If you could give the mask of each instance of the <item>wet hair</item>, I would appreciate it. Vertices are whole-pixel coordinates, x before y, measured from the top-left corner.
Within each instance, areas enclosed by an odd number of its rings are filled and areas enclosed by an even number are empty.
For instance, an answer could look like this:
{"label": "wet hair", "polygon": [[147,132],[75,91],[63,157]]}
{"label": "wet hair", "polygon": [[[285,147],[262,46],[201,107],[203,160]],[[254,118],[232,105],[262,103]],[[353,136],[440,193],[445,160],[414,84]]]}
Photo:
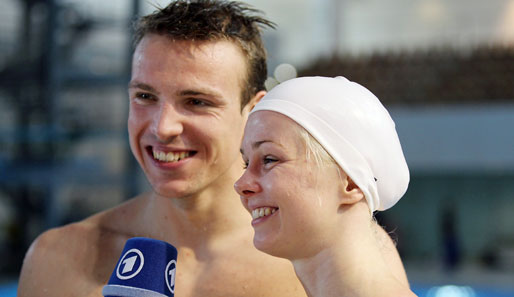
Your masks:
{"label": "wet hair", "polygon": [[[299,125],[295,125],[295,129],[298,135],[305,146],[305,152],[307,161],[313,161],[319,174],[323,168],[329,166],[333,166],[337,167],[337,173],[342,181],[343,177],[348,178],[351,183],[355,183],[351,179],[343,170],[333,158],[325,149],[309,132]],[[372,222],[377,223],[375,218],[372,213]],[[375,234],[378,236],[379,235],[375,230]]]}
{"label": "wet hair", "polygon": [[264,83],[267,77],[266,53],[261,36],[261,30],[266,27],[274,28],[275,24],[261,16],[262,12],[253,8],[246,4],[239,2],[219,0],[180,0],[172,2],[164,8],[159,8],[154,12],[141,18],[135,23],[134,34],[134,49],[147,34],[156,34],[168,37],[172,40],[185,41],[216,41],[225,40],[233,42],[242,50],[247,64],[247,76],[242,80],[241,109],[246,106],[250,99],[258,92],[265,89]]}
{"label": "wet hair", "polygon": [[323,147],[309,132],[299,125],[295,125],[296,132],[302,141],[305,145],[306,151],[306,159],[310,161],[310,159],[314,161],[318,168],[322,168],[324,166],[331,165],[335,165],[339,167],[337,163]]}

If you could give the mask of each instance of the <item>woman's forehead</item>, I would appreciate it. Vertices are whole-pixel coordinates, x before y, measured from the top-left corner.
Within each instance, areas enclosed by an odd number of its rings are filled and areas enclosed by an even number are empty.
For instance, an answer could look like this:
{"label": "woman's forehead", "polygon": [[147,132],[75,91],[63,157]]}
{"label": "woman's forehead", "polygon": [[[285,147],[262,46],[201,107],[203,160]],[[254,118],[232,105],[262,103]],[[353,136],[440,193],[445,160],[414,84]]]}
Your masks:
{"label": "woman's forehead", "polygon": [[249,124],[253,125],[262,126],[256,129],[262,128],[266,126],[277,126],[286,128],[289,127],[288,129],[298,128],[299,126],[297,123],[287,116],[278,112],[267,110],[260,110],[250,114],[249,119]]}
{"label": "woman's forehead", "polygon": [[281,143],[285,145],[294,142],[301,142],[301,138],[299,132],[302,128],[294,121],[285,115],[272,111],[263,110],[252,113],[249,118],[245,131],[244,140],[247,142],[256,142],[264,140],[270,140],[273,142]]}

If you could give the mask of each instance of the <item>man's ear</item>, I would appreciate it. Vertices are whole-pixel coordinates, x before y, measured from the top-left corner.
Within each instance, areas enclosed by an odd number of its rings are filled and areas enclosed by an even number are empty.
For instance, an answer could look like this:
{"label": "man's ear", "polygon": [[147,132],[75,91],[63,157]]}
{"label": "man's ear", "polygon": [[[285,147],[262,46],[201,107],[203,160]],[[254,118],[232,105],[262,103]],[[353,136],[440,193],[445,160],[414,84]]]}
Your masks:
{"label": "man's ear", "polygon": [[263,90],[262,90],[258,92],[257,92],[254,97],[252,97],[245,108],[249,109],[248,110],[249,113],[261,99],[265,96],[267,92]]}
{"label": "man's ear", "polygon": [[343,177],[342,187],[341,204],[350,205],[350,204],[354,204],[360,201],[364,198],[364,195],[362,191],[353,181],[348,175],[345,175],[344,179]]}

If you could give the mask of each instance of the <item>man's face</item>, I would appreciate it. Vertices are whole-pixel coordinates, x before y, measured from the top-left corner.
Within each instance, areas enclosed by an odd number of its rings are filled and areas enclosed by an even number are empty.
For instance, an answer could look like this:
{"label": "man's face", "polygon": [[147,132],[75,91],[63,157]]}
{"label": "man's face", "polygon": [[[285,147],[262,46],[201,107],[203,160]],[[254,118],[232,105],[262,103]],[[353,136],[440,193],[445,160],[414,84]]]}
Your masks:
{"label": "man's face", "polygon": [[242,134],[248,113],[247,106],[241,113],[240,104],[241,89],[246,73],[246,64],[241,50],[231,42],[225,41],[207,42],[173,41],[163,36],[151,34],[144,37],[137,47],[133,56],[132,75],[129,85],[130,108],[128,122],[128,128],[131,149],[155,191],[162,196],[171,197],[181,197],[197,194],[207,189],[215,191],[220,187],[231,186],[234,180],[241,174],[242,166],[239,151]]}

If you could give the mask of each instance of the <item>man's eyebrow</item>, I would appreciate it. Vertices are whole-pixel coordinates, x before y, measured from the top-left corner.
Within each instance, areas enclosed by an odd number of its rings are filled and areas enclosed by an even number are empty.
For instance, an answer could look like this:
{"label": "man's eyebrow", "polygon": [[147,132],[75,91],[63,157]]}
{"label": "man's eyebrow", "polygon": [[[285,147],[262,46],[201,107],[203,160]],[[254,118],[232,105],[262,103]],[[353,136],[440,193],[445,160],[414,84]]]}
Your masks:
{"label": "man's eyebrow", "polygon": [[180,91],[179,94],[181,96],[191,96],[202,95],[206,95],[206,92],[193,90],[182,90],[184,91]]}
{"label": "man's eyebrow", "polygon": [[[189,96],[207,96],[215,98],[219,98],[223,97],[217,92],[213,90],[206,90],[198,89],[200,90],[189,89],[185,89],[187,90],[182,90],[177,93],[178,96],[186,97]],[[134,82],[130,82],[127,87],[130,89],[140,89],[157,94],[159,94],[159,93],[156,89],[149,85],[145,83],[137,82],[138,81]]]}
{"label": "man's eyebrow", "polygon": [[222,95],[217,92],[213,90],[203,89],[193,90],[195,89],[186,89],[178,92],[178,96],[186,97],[189,96],[205,96],[215,98],[222,98]]}
{"label": "man's eyebrow", "polygon": [[128,87],[130,89],[136,88],[140,89],[154,93],[158,93],[156,89],[155,89],[151,86],[147,84],[138,82],[129,82]]}

